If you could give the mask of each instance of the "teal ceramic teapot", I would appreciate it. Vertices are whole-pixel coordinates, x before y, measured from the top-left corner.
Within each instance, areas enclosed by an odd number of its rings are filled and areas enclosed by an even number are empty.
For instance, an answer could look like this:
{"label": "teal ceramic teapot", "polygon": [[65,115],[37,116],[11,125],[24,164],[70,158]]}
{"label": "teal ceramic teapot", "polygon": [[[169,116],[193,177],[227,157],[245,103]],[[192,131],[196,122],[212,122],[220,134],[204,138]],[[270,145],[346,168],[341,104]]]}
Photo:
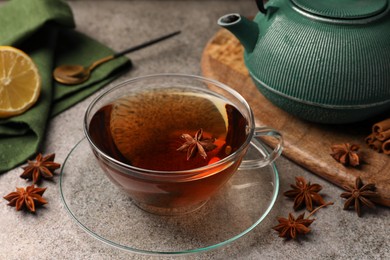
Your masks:
{"label": "teal ceramic teapot", "polygon": [[256,2],[260,11],[252,21],[238,14],[228,14],[218,19],[218,24],[232,32],[240,41],[245,48],[244,57],[245,63],[255,84],[264,96],[279,107],[290,113],[307,120],[316,122],[337,124],[361,121],[382,113],[390,113],[390,11],[389,0],[270,0],[265,6],[261,0]]}

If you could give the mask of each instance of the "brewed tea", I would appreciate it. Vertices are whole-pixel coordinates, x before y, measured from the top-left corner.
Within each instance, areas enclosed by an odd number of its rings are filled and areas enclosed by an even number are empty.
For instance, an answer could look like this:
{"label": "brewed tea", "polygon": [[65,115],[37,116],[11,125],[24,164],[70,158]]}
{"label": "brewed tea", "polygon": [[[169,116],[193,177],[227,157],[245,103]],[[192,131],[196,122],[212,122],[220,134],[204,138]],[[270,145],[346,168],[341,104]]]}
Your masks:
{"label": "brewed tea", "polygon": [[[246,119],[237,108],[223,98],[203,92],[173,88],[144,91],[120,98],[98,110],[91,119],[88,130],[92,140],[99,149],[113,158],[122,162],[139,168],[162,171],[176,171],[194,169],[216,162],[235,152],[246,141],[248,134],[248,123]],[[213,149],[206,149],[206,157],[196,152],[188,158],[188,151],[179,148],[186,142],[183,137],[195,137],[200,130],[202,131],[201,139],[213,143]]]}

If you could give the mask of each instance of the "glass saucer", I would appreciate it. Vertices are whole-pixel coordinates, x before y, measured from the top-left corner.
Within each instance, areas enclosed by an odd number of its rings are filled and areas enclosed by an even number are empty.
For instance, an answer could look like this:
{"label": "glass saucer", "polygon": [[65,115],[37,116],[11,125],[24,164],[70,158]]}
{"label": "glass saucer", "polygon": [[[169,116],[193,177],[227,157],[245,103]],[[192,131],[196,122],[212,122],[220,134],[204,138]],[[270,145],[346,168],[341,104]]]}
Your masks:
{"label": "glass saucer", "polygon": [[[126,194],[111,183],[98,165],[85,137],[72,149],[63,164],[60,175],[60,191],[63,202],[68,212],[80,227],[95,238],[114,247],[137,253],[162,255],[203,252],[226,245],[240,238],[252,230],[263,221],[275,203],[279,188],[279,178],[275,164],[254,170],[238,170],[224,187],[202,207],[193,213],[176,216],[162,216],[150,214],[138,208]],[[250,146],[246,159],[259,155],[259,151]]]}

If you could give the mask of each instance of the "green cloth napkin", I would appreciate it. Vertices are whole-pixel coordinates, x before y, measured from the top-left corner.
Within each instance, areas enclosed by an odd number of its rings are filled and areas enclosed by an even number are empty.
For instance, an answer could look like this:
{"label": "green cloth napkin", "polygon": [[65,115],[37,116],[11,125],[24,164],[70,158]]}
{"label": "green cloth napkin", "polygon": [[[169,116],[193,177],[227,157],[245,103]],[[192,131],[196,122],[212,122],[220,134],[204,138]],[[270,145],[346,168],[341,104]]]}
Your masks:
{"label": "green cloth napkin", "polygon": [[65,1],[59,0],[12,0],[0,6],[0,45],[7,45],[16,47],[24,51],[33,59],[39,70],[42,80],[42,87],[39,99],[35,105],[23,114],[5,119],[0,119],[0,173],[7,171],[24,162],[39,152],[45,152],[39,150],[45,137],[47,122],[51,117],[63,111],[104,86],[131,67],[131,61],[124,57],[113,60],[98,67],[87,82],[76,86],[66,86],[55,82],[52,78],[52,71],[55,66],[61,64],[81,64],[87,66],[97,59],[114,54],[112,50],[98,42],[74,30],[75,26],[71,9]]}

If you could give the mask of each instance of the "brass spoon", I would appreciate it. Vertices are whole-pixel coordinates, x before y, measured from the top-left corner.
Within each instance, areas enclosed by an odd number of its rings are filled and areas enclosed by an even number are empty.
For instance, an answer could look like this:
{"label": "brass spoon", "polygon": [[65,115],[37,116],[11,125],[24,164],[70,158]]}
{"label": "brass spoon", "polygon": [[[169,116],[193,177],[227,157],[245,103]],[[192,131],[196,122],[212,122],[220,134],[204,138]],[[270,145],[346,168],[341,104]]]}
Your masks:
{"label": "brass spoon", "polygon": [[106,62],[114,59],[126,54],[146,47],[174,36],[181,33],[177,31],[167,35],[154,39],[133,47],[103,58],[96,61],[89,66],[88,67],[84,67],[80,65],[62,65],[57,67],[53,72],[53,76],[56,81],[63,84],[70,85],[74,85],[82,83],[89,79],[91,72],[97,67]]}

